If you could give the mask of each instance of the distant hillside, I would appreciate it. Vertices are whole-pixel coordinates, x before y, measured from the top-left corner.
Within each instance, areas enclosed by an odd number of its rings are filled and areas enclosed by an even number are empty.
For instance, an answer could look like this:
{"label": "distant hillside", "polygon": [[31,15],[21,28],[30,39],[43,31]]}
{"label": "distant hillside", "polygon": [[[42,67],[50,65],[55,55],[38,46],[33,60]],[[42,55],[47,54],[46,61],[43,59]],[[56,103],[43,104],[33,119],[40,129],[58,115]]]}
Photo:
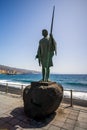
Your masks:
{"label": "distant hillside", "polygon": [[7,66],[3,65],[0,65],[0,74],[20,74],[33,73],[40,73],[38,71],[30,70],[17,68]]}

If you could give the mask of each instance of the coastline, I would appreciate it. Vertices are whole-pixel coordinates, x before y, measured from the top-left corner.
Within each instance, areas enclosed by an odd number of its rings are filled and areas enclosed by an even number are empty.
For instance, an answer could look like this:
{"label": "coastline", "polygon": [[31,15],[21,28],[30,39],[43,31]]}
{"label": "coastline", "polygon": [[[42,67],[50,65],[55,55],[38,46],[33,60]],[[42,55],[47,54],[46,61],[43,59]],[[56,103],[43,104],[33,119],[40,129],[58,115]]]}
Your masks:
{"label": "coastline", "polygon": [[[19,88],[17,88],[10,86],[6,87],[6,85],[1,85],[0,83],[0,91],[6,93],[14,94],[18,95],[22,95],[23,93],[22,94],[23,90],[24,89]],[[87,100],[80,99],[76,99],[74,97],[72,101],[73,105],[84,106],[82,107],[87,107]],[[64,97],[62,101],[62,103],[65,103],[69,105],[69,107],[71,103],[71,99],[68,97]]]}

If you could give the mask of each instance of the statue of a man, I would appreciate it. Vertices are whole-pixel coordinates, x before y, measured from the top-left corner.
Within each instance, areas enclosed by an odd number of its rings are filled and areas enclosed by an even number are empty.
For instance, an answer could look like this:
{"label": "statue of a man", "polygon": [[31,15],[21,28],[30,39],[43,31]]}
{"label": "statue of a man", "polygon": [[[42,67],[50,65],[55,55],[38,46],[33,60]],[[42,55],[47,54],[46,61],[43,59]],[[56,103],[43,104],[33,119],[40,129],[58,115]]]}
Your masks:
{"label": "statue of a man", "polygon": [[48,35],[48,31],[45,29],[43,30],[42,31],[43,38],[39,41],[39,45],[36,57],[37,59],[38,57],[39,65],[42,65],[42,81],[46,81],[47,82],[49,78],[50,71],[50,67],[53,66],[52,58],[54,54],[54,51],[56,55],[57,54],[56,49],[56,43],[51,33],[49,38],[47,37]]}

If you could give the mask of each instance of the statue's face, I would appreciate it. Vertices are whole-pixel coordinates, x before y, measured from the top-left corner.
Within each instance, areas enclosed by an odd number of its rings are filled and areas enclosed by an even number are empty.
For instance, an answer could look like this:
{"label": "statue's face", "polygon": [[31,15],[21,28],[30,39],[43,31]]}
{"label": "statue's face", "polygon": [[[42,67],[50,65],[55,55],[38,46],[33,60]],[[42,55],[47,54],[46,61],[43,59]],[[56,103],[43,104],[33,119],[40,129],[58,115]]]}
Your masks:
{"label": "statue's face", "polygon": [[42,34],[45,38],[48,34],[48,31],[44,29],[43,31],[42,29]]}

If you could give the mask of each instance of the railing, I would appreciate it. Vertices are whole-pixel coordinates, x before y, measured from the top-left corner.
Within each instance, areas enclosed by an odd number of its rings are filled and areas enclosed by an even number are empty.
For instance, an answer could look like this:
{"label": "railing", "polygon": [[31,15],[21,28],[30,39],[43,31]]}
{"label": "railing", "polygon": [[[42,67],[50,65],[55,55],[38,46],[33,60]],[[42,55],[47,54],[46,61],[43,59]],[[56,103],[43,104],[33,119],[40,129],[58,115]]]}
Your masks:
{"label": "railing", "polygon": [[73,104],[73,90],[63,90],[66,91],[70,91],[70,105],[72,108]]}
{"label": "railing", "polygon": [[[73,98],[73,94],[74,92],[81,92],[82,93],[83,92],[83,93],[86,93],[86,95],[87,95],[87,91],[79,91],[79,90],[64,90],[66,92],[66,91],[69,91],[70,92],[70,106],[73,107],[73,104],[74,104],[73,102],[74,102],[74,100],[75,98]],[[82,99],[82,101],[86,102],[86,106],[87,106],[87,100]],[[84,107],[85,105],[82,104]],[[87,97],[87,96],[86,96]],[[80,100],[81,100],[81,99]],[[79,101],[79,100],[78,101]],[[78,103],[77,103],[78,104]],[[80,104],[81,104],[81,103]],[[85,103],[84,103],[85,104]]]}
{"label": "railing", "polygon": [[[0,91],[4,91],[6,93],[10,93],[10,90],[13,89],[13,94],[14,93],[21,94],[19,95],[23,96],[23,89],[26,88],[24,87],[28,85],[19,84],[7,83],[2,83],[1,85],[0,83],[0,88],[1,88]],[[14,92],[14,90],[18,89],[16,90],[19,90]],[[16,86],[18,86],[19,87],[14,87]],[[3,87],[1,87],[1,86],[2,86]],[[14,85],[15,85],[15,86],[14,86]]]}
{"label": "railing", "polygon": [[[16,94],[18,94],[20,95],[23,96],[23,90],[24,90],[25,86],[28,86],[23,84],[3,83],[4,84],[0,83],[0,91],[4,91],[7,94],[7,93],[11,93],[11,92]],[[73,92],[84,92],[84,93],[87,93],[87,91],[76,91],[76,90],[64,90],[64,92],[68,91],[68,92],[70,92],[70,106],[73,107]],[[16,87],[16,88],[13,87],[15,85],[15,86],[20,86],[19,88]],[[13,91],[17,89],[17,91]],[[12,91],[10,92],[10,90]],[[1,87],[1,86],[3,86]],[[4,89],[3,88],[4,88]],[[12,90],[11,89],[12,89]],[[19,92],[18,92],[19,91]]]}

